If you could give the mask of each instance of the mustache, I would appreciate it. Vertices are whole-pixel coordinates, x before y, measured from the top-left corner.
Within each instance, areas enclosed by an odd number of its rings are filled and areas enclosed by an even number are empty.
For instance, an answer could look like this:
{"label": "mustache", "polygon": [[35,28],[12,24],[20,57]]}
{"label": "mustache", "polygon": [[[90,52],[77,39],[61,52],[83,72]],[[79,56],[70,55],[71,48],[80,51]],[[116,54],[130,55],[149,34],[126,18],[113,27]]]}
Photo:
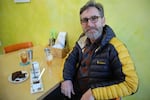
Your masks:
{"label": "mustache", "polygon": [[89,28],[85,30],[85,33],[92,29],[94,29],[98,31],[98,29],[94,27],[89,27]]}

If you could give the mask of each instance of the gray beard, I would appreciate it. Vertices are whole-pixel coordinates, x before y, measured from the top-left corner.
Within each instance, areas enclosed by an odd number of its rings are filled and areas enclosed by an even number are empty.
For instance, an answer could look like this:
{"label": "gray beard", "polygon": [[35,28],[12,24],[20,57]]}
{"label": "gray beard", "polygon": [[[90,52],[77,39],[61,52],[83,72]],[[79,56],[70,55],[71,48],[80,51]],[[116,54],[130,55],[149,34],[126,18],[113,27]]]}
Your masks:
{"label": "gray beard", "polygon": [[98,31],[94,33],[85,32],[85,34],[90,40],[94,40],[94,41],[98,39],[101,35],[102,33],[103,27],[96,30]]}

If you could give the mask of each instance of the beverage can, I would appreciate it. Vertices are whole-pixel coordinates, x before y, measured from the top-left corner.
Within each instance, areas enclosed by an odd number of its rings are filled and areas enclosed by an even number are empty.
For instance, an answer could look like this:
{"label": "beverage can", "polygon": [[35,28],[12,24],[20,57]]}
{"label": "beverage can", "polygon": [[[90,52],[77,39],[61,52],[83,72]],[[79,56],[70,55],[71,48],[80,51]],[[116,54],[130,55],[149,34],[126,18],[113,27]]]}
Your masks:
{"label": "beverage can", "polygon": [[50,54],[50,49],[48,48],[46,48],[44,49],[46,56],[49,56]]}
{"label": "beverage can", "polygon": [[32,49],[28,49],[27,52],[28,52],[28,56],[29,60],[32,60],[33,58],[33,50]]}

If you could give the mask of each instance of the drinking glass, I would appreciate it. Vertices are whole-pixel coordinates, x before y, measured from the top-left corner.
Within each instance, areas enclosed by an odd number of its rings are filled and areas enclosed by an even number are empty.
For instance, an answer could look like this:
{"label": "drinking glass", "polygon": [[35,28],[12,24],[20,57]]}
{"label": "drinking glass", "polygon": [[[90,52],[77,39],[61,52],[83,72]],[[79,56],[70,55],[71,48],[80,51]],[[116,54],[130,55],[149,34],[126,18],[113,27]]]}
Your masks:
{"label": "drinking glass", "polygon": [[21,63],[26,64],[28,60],[28,56],[26,51],[21,51],[20,54]]}

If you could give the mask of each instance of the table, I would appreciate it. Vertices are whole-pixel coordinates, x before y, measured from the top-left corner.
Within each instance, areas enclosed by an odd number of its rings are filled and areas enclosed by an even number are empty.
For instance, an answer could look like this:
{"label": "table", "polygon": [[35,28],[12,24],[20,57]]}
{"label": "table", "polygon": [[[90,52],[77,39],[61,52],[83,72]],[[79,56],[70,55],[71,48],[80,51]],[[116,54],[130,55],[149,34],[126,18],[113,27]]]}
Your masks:
{"label": "table", "polygon": [[31,64],[30,64],[26,66],[20,66],[19,61],[20,63],[19,52],[20,51],[16,51],[11,53],[0,55],[0,92],[0,100],[32,100],[41,99],[45,96],[51,91],[61,82],[62,78],[62,73],[63,65],[62,67],[63,59],[59,58],[53,58],[52,64],[49,66],[47,65],[45,57],[44,48],[43,46],[36,46],[32,48],[33,50],[33,61],[37,61],[39,62],[41,66],[40,67],[41,71],[44,67],[46,69],[42,77],[43,87],[44,85],[44,91],[40,92],[41,93],[31,94],[30,91],[30,77],[25,81],[21,83],[17,84],[10,83],[8,80],[8,76],[13,72],[20,70],[24,70],[30,73],[31,68]]}

